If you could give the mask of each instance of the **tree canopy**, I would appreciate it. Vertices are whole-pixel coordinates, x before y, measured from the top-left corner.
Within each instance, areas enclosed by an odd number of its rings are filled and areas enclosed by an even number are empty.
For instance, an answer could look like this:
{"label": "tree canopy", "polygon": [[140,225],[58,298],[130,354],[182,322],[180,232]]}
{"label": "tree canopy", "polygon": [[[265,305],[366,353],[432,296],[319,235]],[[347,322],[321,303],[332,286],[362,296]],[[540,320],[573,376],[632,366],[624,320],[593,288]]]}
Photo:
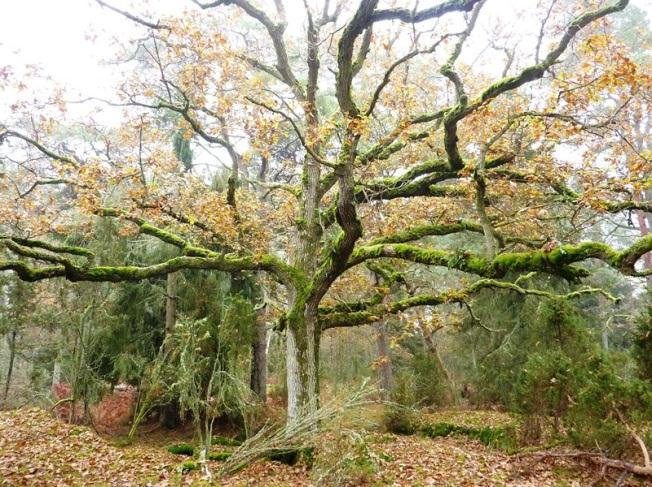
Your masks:
{"label": "tree canopy", "polygon": [[[1,124],[0,267],[29,282],[61,277],[72,281],[137,281],[189,269],[254,274],[276,310],[277,327],[286,331],[289,419],[318,406],[319,337],[326,328],[369,324],[416,307],[464,302],[481,289],[494,288],[551,298],[553,294],[526,286],[530,273],[553,275],[579,285],[598,261],[630,277],[652,276],[642,258],[652,250],[652,233],[623,243],[587,238],[592,228],[609,218],[626,228],[633,212],[651,212],[650,189],[649,103],[652,87],[649,69],[623,41],[612,35],[614,23],[629,1],[555,2],[521,12],[540,27],[533,33],[508,27],[517,14],[495,0],[445,0],[426,7],[403,8],[379,0],[304,2],[256,2],[252,0],[193,1],[179,15],[159,18],[153,1],[132,12],[98,0],[98,11],[137,25],[142,33],[116,53],[130,73],[108,98],[85,100],[96,110],[120,108],[118,123],[99,123],[94,116],[69,117],[71,101],[63,90],[53,90],[35,101],[17,95]],[[117,262],[112,254],[94,254],[84,243],[98,218],[117,220],[124,235],[139,233],[169,245],[174,254],[155,263]],[[451,279],[415,283],[414,273],[423,266],[445,269]],[[0,81],[10,93],[30,82],[8,71],[0,71]],[[202,159],[225,179],[214,185],[198,164]],[[580,286],[560,297],[568,299],[600,290]],[[391,292],[392,282],[406,289],[406,297]]]}

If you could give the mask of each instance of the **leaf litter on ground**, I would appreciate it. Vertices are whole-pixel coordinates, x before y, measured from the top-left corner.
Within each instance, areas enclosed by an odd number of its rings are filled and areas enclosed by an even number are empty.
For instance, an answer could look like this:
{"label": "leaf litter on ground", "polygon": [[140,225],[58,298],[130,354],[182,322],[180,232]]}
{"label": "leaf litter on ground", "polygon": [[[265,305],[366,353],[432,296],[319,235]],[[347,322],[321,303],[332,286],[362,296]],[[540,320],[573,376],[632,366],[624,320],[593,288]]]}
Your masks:
{"label": "leaf litter on ground", "polygon": [[[79,486],[94,485],[127,486],[177,486],[206,485],[197,471],[183,475],[179,474],[180,458],[166,451],[165,447],[146,442],[120,447],[115,446],[88,427],[67,424],[53,417],[46,411],[34,408],[24,408],[17,410],[0,412],[0,486]],[[462,436],[427,438],[418,435],[402,436],[370,432],[367,436],[369,449],[382,460],[376,472],[355,485],[394,486],[489,486],[536,487],[614,485],[614,476],[602,477],[598,468],[569,459],[524,459],[485,447],[479,441]],[[244,486],[312,486],[311,471],[303,464],[291,466],[271,461],[259,461],[228,477],[216,479],[214,484],[227,487]],[[471,427],[485,425],[504,426],[514,419],[500,413],[476,411],[428,413],[428,422],[451,422]],[[645,485],[628,476],[621,483],[622,487]],[[213,471],[219,470],[219,462],[214,462]],[[322,441],[329,441],[326,433]]]}

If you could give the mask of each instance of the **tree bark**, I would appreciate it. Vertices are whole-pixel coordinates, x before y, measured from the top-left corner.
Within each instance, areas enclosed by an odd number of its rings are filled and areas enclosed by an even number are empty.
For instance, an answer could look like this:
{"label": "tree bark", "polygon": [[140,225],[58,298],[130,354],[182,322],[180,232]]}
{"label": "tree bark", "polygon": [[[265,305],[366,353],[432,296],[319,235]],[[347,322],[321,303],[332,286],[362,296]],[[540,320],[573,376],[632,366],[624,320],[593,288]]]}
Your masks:
{"label": "tree bark", "polygon": [[376,337],[377,350],[378,370],[379,379],[383,398],[386,400],[390,398],[394,386],[393,375],[393,370],[389,350],[389,346],[386,325],[384,321],[379,321],[374,326]]}
{"label": "tree bark", "polygon": [[[652,214],[641,211],[636,211],[641,235],[643,237],[649,234],[652,229]],[[643,261],[644,269],[652,269],[652,252],[648,252],[643,257]],[[647,190],[641,193],[642,198],[646,201],[652,201],[652,190]],[[647,288],[652,291],[652,275],[648,275],[646,278]]]}
{"label": "tree bark", "polygon": [[15,354],[17,330],[13,329],[7,338],[7,343],[9,347],[9,361],[7,373],[4,387],[3,396],[3,404],[6,403],[13,373],[16,352]]}
{"label": "tree bark", "polygon": [[251,379],[250,384],[251,389],[258,397],[261,402],[265,403],[267,398],[267,330],[265,320],[258,319],[256,325],[256,333],[252,347]]}
{"label": "tree bark", "polygon": [[178,274],[175,272],[167,275],[166,290],[166,299],[165,332],[166,336],[173,332],[176,325],[177,311]]}
{"label": "tree bark", "polygon": [[[178,272],[167,274],[166,286],[165,317],[165,336],[168,337],[173,333],[176,325],[177,315]],[[175,429],[180,423],[180,410],[177,398],[173,398],[170,402],[161,406],[160,413],[160,421],[163,426],[168,429]]]}
{"label": "tree bark", "polygon": [[60,362],[58,357],[56,358],[54,362],[52,376],[51,386],[53,387],[59,384],[61,380],[61,362]]}
{"label": "tree bark", "polygon": [[316,314],[298,314],[292,313],[288,322],[286,341],[287,382],[288,396],[288,424],[302,416],[311,414],[317,411],[319,404],[318,394],[319,390],[318,377],[318,345],[320,337]]}

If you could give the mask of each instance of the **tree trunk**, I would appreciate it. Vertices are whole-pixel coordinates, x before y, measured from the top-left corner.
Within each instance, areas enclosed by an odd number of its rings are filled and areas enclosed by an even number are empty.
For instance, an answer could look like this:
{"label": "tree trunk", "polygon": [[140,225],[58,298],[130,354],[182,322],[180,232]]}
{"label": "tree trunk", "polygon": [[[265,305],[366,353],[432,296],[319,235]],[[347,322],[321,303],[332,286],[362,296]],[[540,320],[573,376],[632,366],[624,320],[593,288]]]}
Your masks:
{"label": "tree trunk", "polygon": [[389,351],[389,347],[386,326],[384,321],[379,321],[374,326],[376,336],[378,369],[379,379],[383,397],[386,401],[390,397],[393,389],[393,371]]}
{"label": "tree trunk", "polygon": [[[176,325],[177,313],[178,272],[167,274],[166,289],[165,324],[165,336],[166,338],[172,334]],[[166,429],[173,429],[180,425],[180,409],[178,399],[175,397],[168,403],[161,406],[160,411],[160,422]]]}
{"label": "tree trunk", "polygon": [[9,361],[7,373],[5,383],[3,395],[3,404],[5,404],[7,400],[12,377],[16,352],[15,354],[16,344],[17,330],[13,329],[10,333],[7,339],[7,343],[9,347]]}
{"label": "tree trunk", "polygon": [[178,274],[178,272],[167,274],[166,291],[166,301],[165,330],[166,336],[172,333],[176,325],[177,311]]}
{"label": "tree trunk", "polygon": [[53,388],[61,382],[61,361],[60,363],[58,356],[57,359],[55,359],[53,368],[51,385],[52,387]]}
{"label": "tree trunk", "polygon": [[320,335],[318,331],[318,327],[316,315],[292,313],[288,321],[286,343],[287,382],[288,396],[288,424],[302,416],[316,412],[319,406],[318,393],[319,389],[318,378],[318,346]]}
{"label": "tree trunk", "polygon": [[[638,210],[636,214],[639,226],[640,234],[643,238],[652,231],[652,214]],[[652,269],[652,252],[648,252],[643,257],[643,270],[647,270]],[[639,197],[635,199],[641,201],[645,201],[649,202],[652,201],[652,189],[648,189],[640,193]],[[646,276],[647,289],[652,291],[652,275]]]}
{"label": "tree trunk", "polygon": [[251,390],[256,394],[261,402],[265,403],[267,398],[267,390],[266,386],[267,380],[267,331],[266,324],[263,319],[258,319],[256,325],[256,335],[252,344],[251,382],[250,383]]}

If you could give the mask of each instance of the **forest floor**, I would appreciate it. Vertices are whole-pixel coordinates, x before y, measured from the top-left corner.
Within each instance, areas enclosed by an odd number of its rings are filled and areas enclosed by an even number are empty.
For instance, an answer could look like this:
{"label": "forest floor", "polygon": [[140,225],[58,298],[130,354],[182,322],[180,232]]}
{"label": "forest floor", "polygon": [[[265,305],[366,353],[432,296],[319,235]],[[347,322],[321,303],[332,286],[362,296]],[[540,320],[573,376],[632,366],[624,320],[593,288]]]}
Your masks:
{"label": "forest floor", "polygon": [[[66,424],[54,418],[46,411],[33,408],[24,408],[19,410],[0,412],[0,485],[17,486],[101,485],[114,486],[146,485],[151,486],[175,486],[206,485],[197,471],[186,474],[180,473],[180,467],[185,459],[167,452],[164,446],[180,438],[158,432],[147,441],[139,441],[129,446],[119,446],[114,439],[102,437],[88,427]],[[374,467],[362,463],[357,470],[348,469],[343,476],[332,470],[321,485],[424,486],[571,486],[608,485],[635,486],[646,485],[640,480],[614,472],[604,472],[590,464],[562,458],[542,458],[506,454],[498,450],[486,447],[480,441],[460,435],[432,438],[415,435],[407,436],[370,432],[364,433],[364,450]],[[315,486],[319,470],[308,470],[305,465],[290,466],[270,461],[254,463],[231,477],[216,479],[212,485],[237,486]],[[492,412],[472,411],[431,413],[429,420],[472,426],[504,424],[512,420],[508,415]],[[334,433],[329,433],[320,443],[328,454],[341,460],[345,455]],[[217,471],[220,463],[211,461]]]}

